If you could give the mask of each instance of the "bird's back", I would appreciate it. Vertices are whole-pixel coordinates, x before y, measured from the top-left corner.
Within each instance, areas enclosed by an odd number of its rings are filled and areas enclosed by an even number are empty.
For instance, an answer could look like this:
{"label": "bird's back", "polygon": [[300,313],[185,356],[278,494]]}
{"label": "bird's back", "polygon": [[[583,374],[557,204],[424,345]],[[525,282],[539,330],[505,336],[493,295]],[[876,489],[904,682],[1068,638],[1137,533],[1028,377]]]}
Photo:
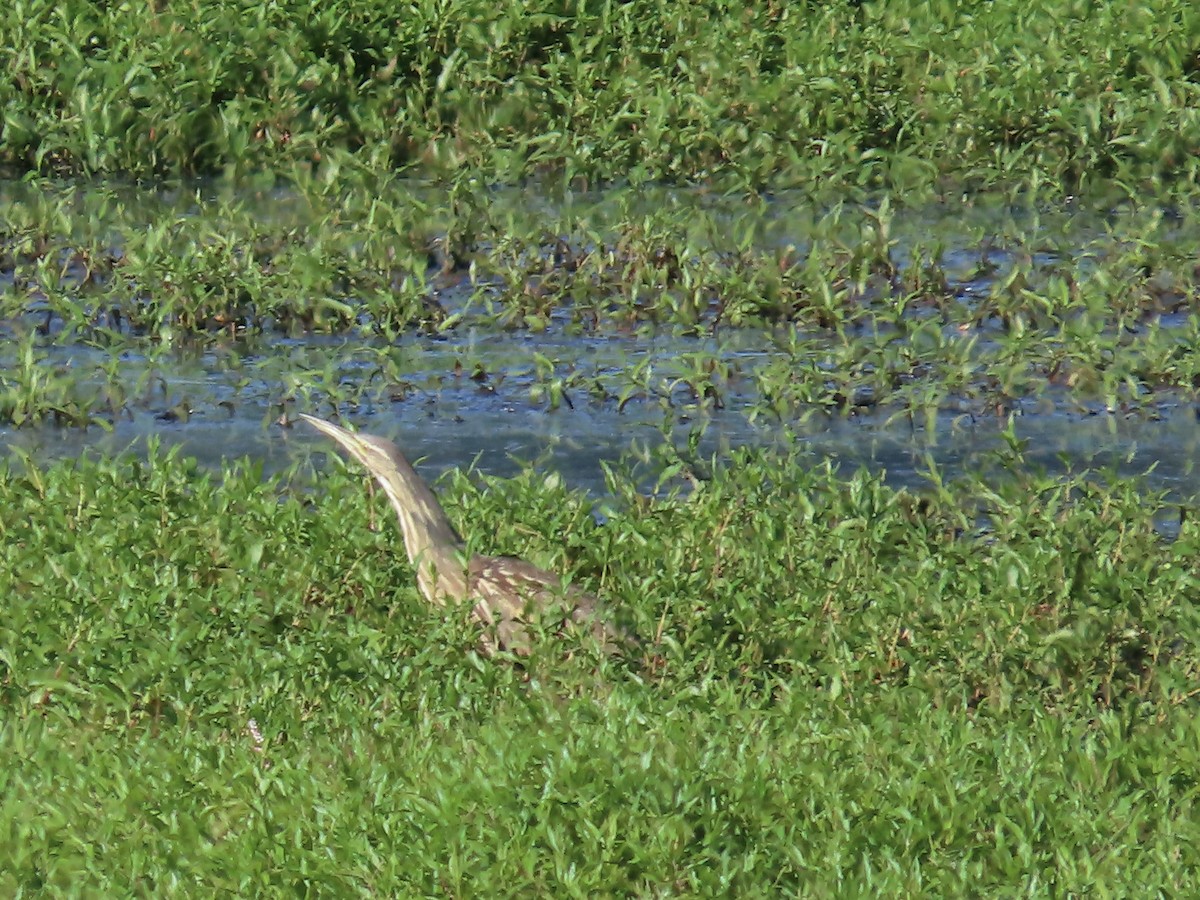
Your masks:
{"label": "bird's back", "polygon": [[627,636],[605,618],[601,602],[595,595],[564,583],[560,577],[518,558],[508,557],[474,556],[468,565],[468,585],[471,596],[479,601],[475,608],[476,617],[495,630],[495,640],[499,648],[526,655],[532,646],[532,629],[566,630],[572,627],[589,632],[607,652],[615,652],[630,641]]}

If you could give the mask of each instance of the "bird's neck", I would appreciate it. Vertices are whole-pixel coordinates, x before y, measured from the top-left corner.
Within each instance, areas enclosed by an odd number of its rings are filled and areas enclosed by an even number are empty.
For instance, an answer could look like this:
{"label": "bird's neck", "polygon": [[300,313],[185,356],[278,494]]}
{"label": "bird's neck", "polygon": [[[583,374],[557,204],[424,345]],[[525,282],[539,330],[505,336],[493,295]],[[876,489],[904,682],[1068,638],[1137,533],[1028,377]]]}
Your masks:
{"label": "bird's neck", "polygon": [[433,602],[442,603],[446,597],[462,597],[466,589],[466,570],[462,542],[434,494],[405,459],[397,452],[392,462],[400,484],[394,486],[383,481],[383,486],[398,517],[409,559],[416,566],[419,585],[426,598]]}

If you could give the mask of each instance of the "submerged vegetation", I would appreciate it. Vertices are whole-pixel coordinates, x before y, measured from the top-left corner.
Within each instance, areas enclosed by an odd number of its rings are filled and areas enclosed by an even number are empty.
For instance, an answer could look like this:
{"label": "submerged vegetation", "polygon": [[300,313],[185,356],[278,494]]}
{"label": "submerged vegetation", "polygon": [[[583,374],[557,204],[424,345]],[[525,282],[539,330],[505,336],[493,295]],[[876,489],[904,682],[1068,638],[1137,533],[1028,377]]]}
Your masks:
{"label": "submerged vegetation", "polygon": [[[0,296],[0,423],[110,426],[142,410],[175,420],[195,412],[212,420],[246,409],[266,421],[292,410],[386,405],[467,383],[506,402],[536,407],[641,408],[688,416],[735,407],[759,422],[793,424],[817,417],[870,417],[931,427],[939,413],[976,420],[1040,411],[1156,417],[1192,399],[1200,382],[1200,327],[1192,312],[1197,279],[1192,249],[1200,236],[1200,207],[1085,198],[1055,210],[1035,198],[862,198],[855,203],[795,193],[750,199],[662,189],[552,196],[501,190],[444,189],[380,176],[347,173],[340,181],[263,194],[199,188],[144,202],[120,187],[62,188],[43,182],[14,185],[0,228],[0,269],[9,285]],[[516,333],[536,339],[497,370],[479,347],[490,335]],[[656,337],[672,338],[670,353],[648,353]],[[536,343],[555,336],[560,353]]]}
{"label": "submerged vegetation", "polygon": [[[439,486],[470,551],[513,553],[597,593],[637,627],[645,658],[611,661],[547,636],[528,660],[481,660],[469,619],[423,605],[386,504],[334,463],[316,476],[306,459],[275,475],[244,459],[216,474],[174,454],[48,462],[13,451],[0,476],[0,893],[170,894],[197,884],[221,893],[398,896],[1145,894],[1197,893],[1198,526],[1196,504],[1114,476],[1041,474],[1026,454],[1021,417],[1153,422],[1191,417],[1200,385],[1199,288],[1200,13],[1189,3],[904,4],[432,3],[151,3],[16,2],[2,23],[0,201],[0,434],[68,434],[255,420],[285,445],[294,415],[424,414],[442,402],[464,417],[488,404],[533,415],[639,417],[662,432],[649,471],[614,468],[599,500],[528,469],[513,480],[452,469]],[[796,437],[852,419],[935,439],[965,423],[990,422],[1005,444],[988,469],[903,490],[803,458]],[[734,416],[785,436],[779,448],[703,458],[707,423]]]}

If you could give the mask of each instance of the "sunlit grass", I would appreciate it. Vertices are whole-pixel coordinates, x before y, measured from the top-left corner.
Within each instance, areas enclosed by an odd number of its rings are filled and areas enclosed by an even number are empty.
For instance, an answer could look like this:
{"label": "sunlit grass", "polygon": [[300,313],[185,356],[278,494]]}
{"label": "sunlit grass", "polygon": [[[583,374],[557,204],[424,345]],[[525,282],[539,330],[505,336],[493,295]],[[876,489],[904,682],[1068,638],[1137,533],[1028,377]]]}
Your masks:
{"label": "sunlit grass", "polygon": [[211,0],[140,8],[16,1],[0,32],[9,74],[0,161],[23,170],[149,174],[242,174],[310,169],[332,178],[348,160],[380,170],[409,166],[443,175],[467,169],[487,180],[512,182],[547,171],[575,182],[734,179],[742,183],[931,184],[947,174],[987,183],[1014,177],[1077,186],[1098,179],[1140,180],[1193,178],[1195,162],[1195,8],[1182,0],[1157,0],[1134,7],[1094,7],[1067,0],[1033,5],[1005,0],[968,10],[946,3],[842,3],[755,7],[642,2],[561,7],[514,2],[416,3],[401,16],[382,0],[324,5],[284,2],[246,9]]}
{"label": "sunlit grass", "polygon": [[550,642],[524,666],[478,659],[468,615],[437,612],[421,604],[387,507],[350,474],[267,479],[243,464],[215,479],[174,456],[152,455],[150,461],[9,466],[0,477],[1,704],[0,881],[6,891],[318,890],[356,894],[802,893],[1028,891],[1136,890],[1150,883],[1184,893],[1195,888],[1195,609],[1197,531],[1189,518],[1173,542],[1153,530],[1162,502],[1127,484],[1025,477],[896,493],[869,476],[806,471],[786,457],[740,454],[693,493],[646,502],[615,476],[604,524],[590,520],[585,499],[532,475],[485,484],[456,474],[441,485],[449,508],[472,542],[565,568],[633,620],[647,645],[640,664],[586,657]]}

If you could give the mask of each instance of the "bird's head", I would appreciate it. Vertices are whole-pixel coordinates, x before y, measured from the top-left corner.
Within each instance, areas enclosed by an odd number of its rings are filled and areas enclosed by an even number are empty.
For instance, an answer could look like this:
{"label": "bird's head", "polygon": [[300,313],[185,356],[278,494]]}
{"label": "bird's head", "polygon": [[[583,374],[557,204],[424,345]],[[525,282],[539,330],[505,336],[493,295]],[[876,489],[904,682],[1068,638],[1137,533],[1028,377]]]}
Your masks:
{"label": "bird's head", "polygon": [[337,443],[379,480],[386,480],[396,469],[396,458],[399,454],[398,448],[388,440],[370,435],[351,432],[337,425],[319,418],[301,413],[299,417]]}
{"label": "bird's head", "polygon": [[433,552],[443,557],[440,563],[445,570],[450,568],[445,562],[457,549],[460,538],[436,498],[395,444],[383,438],[349,431],[322,419],[303,414],[299,417],[333,440],[364,466],[387,495],[398,517],[411,560]]}

